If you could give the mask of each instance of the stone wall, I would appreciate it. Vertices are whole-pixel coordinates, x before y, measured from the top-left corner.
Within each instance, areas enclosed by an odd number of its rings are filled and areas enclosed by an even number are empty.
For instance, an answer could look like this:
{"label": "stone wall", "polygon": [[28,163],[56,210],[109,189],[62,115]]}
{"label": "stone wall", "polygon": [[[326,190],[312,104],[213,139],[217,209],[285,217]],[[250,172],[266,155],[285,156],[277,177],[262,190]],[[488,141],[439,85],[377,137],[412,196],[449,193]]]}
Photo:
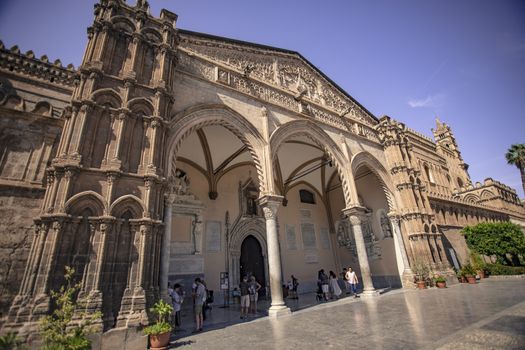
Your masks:
{"label": "stone wall", "polygon": [[0,318],[6,314],[13,299],[17,293],[23,276],[26,263],[29,253],[34,232],[33,227],[33,218],[38,216],[40,206],[44,193],[43,189],[30,189],[0,186]]}

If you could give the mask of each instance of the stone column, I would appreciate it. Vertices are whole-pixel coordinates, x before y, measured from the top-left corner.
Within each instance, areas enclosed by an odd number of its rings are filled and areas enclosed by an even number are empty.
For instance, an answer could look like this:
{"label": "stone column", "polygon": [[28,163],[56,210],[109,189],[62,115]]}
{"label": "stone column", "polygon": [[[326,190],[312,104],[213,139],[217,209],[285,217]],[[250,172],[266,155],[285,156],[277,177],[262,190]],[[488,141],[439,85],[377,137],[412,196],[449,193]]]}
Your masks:
{"label": "stone column", "polygon": [[167,195],[166,197],[164,211],[164,230],[162,240],[161,254],[160,275],[160,292],[161,298],[168,302],[170,300],[168,295],[167,290],[169,267],[170,253],[171,233],[173,200],[174,200],[173,195]]}
{"label": "stone column", "polygon": [[354,235],[359,264],[361,273],[361,280],[364,286],[363,295],[368,296],[380,295],[375,289],[372,281],[368,258],[361,225],[365,213],[365,209],[361,207],[354,207],[343,209],[343,212],[350,222]]}
{"label": "stone column", "polygon": [[277,224],[276,220],[277,216],[277,211],[283,199],[283,196],[268,195],[260,197],[258,201],[263,210],[266,221],[267,244],[268,252],[268,259],[270,286],[271,292],[271,305],[269,309],[269,317],[277,317],[289,314],[292,312],[290,310],[285,304],[282,293],[282,279],[280,253],[277,230]]}
{"label": "stone column", "polygon": [[397,216],[393,215],[390,215],[389,217],[394,233],[394,239],[396,239],[399,245],[399,247],[401,254],[402,260],[404,267],[404,272],[412,273],[410,266],[406,249],[400,228],[400,220]]}

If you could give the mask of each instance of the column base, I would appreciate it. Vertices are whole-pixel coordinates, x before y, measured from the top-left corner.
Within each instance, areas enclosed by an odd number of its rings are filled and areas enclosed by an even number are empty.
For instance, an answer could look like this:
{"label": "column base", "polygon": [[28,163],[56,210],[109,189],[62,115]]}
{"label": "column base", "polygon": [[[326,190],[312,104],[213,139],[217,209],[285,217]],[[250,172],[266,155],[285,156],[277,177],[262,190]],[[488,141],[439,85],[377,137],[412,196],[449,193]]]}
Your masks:
{"label": "column base", "polygon": [[291,315],[291,311],[290,308],[285,305],[281,305],[277,306],[271,306],[268,311],[268,313],[269,317],[274,318],[279,318],[283,316]]}
{"label": "column base", "polygon": [[378,290],[372,289],[374,290],[366,290],[359,294],[360,297],[368,298],[372,297],[376,297],[380,296],[380,292]]}

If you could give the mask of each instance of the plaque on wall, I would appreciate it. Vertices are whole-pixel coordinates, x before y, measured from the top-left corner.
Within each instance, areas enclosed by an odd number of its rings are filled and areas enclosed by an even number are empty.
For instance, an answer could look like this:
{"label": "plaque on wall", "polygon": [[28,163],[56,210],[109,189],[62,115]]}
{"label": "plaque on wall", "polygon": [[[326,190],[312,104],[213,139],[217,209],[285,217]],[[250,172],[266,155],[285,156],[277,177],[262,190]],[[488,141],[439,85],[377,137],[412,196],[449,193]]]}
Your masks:
{"label": "plaque on wall", "polygon": [[287,225],[285,226],[286,234],[286,245],[288,250],[297,250],[297,241],[296,237],[295,226],[291,225]]}
{"label": "plaque on wall", "polygon": [[304,257],[305,263],[317,263],[318,261],[318,257],[317,253],[313,252],[310,252],[306,254],[305,255]]}
{"label": "plaque on wall", "polygon": [[221,222],[217,221],[207,221],[206,226],[206,248],[207,252],[219,252],[221,249]]}
{"label": "plaque on wall", "polygon": [[316,238],[315,233],[314,224],[310,223],[301,223],[301,231],[303,243],[303,247],[306,249],[315,249],[316,247]]}
{"label": "plaque on wall", "polygon": [[328,228],[321,228],[320,231],[320,236],[321,244],[323,249],[330,249],[330,241],[329,232]]}

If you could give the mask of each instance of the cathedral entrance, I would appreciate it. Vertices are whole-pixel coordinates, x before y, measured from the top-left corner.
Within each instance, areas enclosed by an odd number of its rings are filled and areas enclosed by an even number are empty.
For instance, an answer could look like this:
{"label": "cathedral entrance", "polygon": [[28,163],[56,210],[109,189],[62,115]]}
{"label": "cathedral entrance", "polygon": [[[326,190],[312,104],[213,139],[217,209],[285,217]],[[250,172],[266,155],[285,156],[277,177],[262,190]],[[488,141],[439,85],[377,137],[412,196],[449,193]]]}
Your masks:
{"label": "cathedral entrance", "polygon": [[240,266],[240,274],[241,278],[246,275],[249,276],[253,275],[259,283],[263,287],[259,292],[259,296],[265,296],[265,288],[266,284],[264,266],[264,260],[261,246],[257,239],[254,236],[250,235],[243,240],[241,247]]}

